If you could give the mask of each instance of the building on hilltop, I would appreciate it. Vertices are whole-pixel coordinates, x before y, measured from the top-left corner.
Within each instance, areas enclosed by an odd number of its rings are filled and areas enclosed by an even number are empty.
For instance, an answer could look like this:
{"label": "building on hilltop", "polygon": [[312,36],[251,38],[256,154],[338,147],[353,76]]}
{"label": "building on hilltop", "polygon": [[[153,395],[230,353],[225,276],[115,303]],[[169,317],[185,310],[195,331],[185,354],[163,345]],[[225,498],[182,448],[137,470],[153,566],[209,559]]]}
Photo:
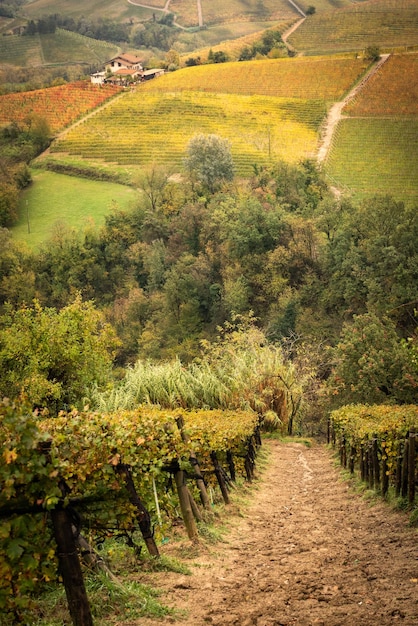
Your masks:
{"label": "building on hilltop", "polygon": [[105,70],[90,75],[91,82],[98,85],[107,84],[115,84],[123,86],[127,86],[150,79],[163,74],[164,70],[161,68],[152,69],[144,71],[141,59],[136,55],[129,53],[122,53],[106,62],[105,65]]}
{"label": "building on hilltop", "polygon": [[106,62],[105,67],[106,72],[116,73],[123,69],[124,70],[139,71],[143,71],[142,61],[139,57],[133,54],[129,53],[122,53]]}

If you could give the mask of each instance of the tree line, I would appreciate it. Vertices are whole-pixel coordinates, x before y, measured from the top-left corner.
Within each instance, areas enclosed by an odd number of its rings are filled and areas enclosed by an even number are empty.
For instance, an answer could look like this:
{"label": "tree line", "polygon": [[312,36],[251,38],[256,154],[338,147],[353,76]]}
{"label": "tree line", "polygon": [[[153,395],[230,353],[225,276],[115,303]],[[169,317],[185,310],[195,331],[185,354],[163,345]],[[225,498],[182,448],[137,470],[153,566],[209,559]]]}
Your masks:
{"label": "tree line", "polygon": [[[178,358],[186,364],[199,357],[202,341],[213,339],[222,325],[238,315],[251,317],[267,342],[283,346],[299,368],[302,378],[309,370],[307,394],[320,404],[340,405],[349,402],[414,402],[418,370],[416,324],[418,272],[418,214],[414,205],[409,206],[390,197],[374,197],[358,202],[334,196],[313,161],[306,160],[294,165],[278,161],[268,167],[254,167],[253,177],[242,182],[235,179],[228,143],[215,136],[199,136],[189,144],[183,182],[174,181],[169,170],[154,166],[136,179],[137,199],[131,211],[111,210],[102,229],[89,227],[80,233],[58,224],[43,248],[36,253],[13,241],[7,229],[0,230],[0,361],[3,367],[14,367],[10,351],[22,338],[15,312],[32,307],[35,298],[39,306],[61,312],[79,297],[85,302],[92,302],[119,338],[114,363],[122,368],[140,358],[157,361]],[[60,380],[55,371],[50,371],[51,380]],[[7,395],[8,389],[6,381],[0,391]]]}

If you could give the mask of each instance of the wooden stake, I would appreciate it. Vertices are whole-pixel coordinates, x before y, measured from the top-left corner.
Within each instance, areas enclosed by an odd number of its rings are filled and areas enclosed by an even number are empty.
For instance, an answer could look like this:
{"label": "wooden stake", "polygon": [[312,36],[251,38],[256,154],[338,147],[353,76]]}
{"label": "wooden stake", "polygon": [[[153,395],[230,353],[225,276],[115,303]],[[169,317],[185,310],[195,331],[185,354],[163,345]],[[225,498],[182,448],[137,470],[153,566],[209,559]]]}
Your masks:
{"label": "wooden stake", "polygon": [[68,510],[62,507],[58,507],[50,511],[53,526],[55,539],[57,546],[57,553],[59,564],[59,570],[62,577],[67,599],[70,615],[74,626],[93,626],[93,621],[84,582],[76,545],[72,529],[72,522]]}
{"label": "wooden stake", "polygon": [[175,481],[183,519],[185,524],[189,539],[193,541],[198,541],[198,532],[190,502],[189,491],[186,484],[185,475],[184,471],[179,468],[175,473]]}
{"label": "wooden stake", "polygon": [[388,458],[386,450],[382,445],[382,495],[385,496],[388,492],[389,486],[388,463]]}
{"label": "wooden stake", "polygon": [[212,451],[210,456],[214,467],[215,474],[217,478],[218,482],[225,504],[230,504],[230,501],[227,486],[225,482],[222,470],[218,460],[216,452]]}
{"label": "wooden stake", "polygon": [[190,504],[193,514],[197,522],[204,522],[203,517],[200,509],[188,487],[187,485],[186,488],[189,496]]}
{"label": "wooden stake", "polygon": [[130,466],[122,463],[119,463],[115,468],[116,473],[120,475],[123,479],[128,492],[129,500],[136,509],[136,515],[141,533],[147,548],[150,555],[159,557],[159,551],[154,539],[152,530],[150,514],[142,502],[136,490],[132,475],[132,470]]}
{"label": "wooden stake", "polygon": [[232,452],[228,450],[227,455],[227,461],[229,469],[231,479],[234,483],[236,480],[236,473],[234,461]]}
{"label": "wooden stake", "polygon": [[402,462],[402,467],[401,492],[402,498],[406,498],[408,494],[408,485],[409,463],[409,440],[407,437],[404,444],[404,452]]}
{"label": "wooden stake", "polygon": [[375,434],[372,441],[372,461],[373,465],[374,483],[375,488],[378,489],[380,485],[380,477],[379,452],[378,438]]}
{"label": "wooden stake", "polygon": [[[196,475],[201,477],[196,478],[196,484],[199,490],[200,494],[201,501],[203,506],[206,510],[211,510],[211,506],[209,497],[207,492],[205,483],[202,476],[198,460],[194,452],[192,450],[190,453],[189,459],[195,471]],[[176,423],[180,431],[182,439],[185,443],[189,443],[190,439],[184,429],[184,420],[181,416],[176,419]]]}
{"label": "wooden stake", "polygon": [[409,434],[408,455],[408,500],[411,506],[414,502],[415,498],[415,491],[416,469],[416,436],[415,432],[411,430]]}

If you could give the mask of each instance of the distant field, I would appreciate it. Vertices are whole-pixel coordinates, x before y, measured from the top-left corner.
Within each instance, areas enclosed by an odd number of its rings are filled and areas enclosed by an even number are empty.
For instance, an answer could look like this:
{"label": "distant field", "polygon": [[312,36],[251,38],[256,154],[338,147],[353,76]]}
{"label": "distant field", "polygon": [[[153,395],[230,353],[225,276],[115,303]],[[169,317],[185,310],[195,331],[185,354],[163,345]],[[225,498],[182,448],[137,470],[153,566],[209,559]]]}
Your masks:
{"label": "distant field", "polygon": [[363,116],[410,115],[418,115],[418,54],[411,54],[407,55],[392,55],[376,74],[368,82],[365,87],[354,100],[349,103],[344,109],[344,114],[355,116]]}
{"label": "distant field", "polygon": [[316,148],[318,127],[325,113],[324,101],[318,100],[284,99],[261,96],[228,95],[211,93],[187,92],[146,93],[140,88],[134,93],[127,94],[93,116],[84,123],[72,129],[50,147],[55,157],[61,152],[89,159],[145,167],[155,162],[163,164],[181,171],[188,141],[197,133],[215,133],[230,140],[238,174],[244,176],[251,174],[253,163],[267,163],[271,158],[293,161],[312,156]]}
{"label": "distant field", "polygon": [[[109,214],[112,207],[117,207],[122,209],[130,207],[135,201],[135,192],[132,188],[112,183],[94,181],[42,171],[33,170],[33,184],[21,194],[18,224],[11,229],[13,238],[26,242],[30,247],[35,248],[47,240],[58,223],[67,225],[76,229],[84,229],[90,221],[95,227],[103,224],[105,216]],[[28,233],[28,218],[30,231]]]}
{"label": "distant field", "polygon": [[367,46],[374,45],[389,49],[402,48],[418,45],[418,6],[416,0],[406,0],[401,2],[393,0],[373,0],[369,2],[361,2],[336,11],[318,12],[306,19],[301,25],[289,38],[289,43],[297,50],[309,54],[333,53],[364,50]]}
{"label": "distant field", "polygon": [[[221,50],[227,54],[230,61],[237,61],[243,48],[247,46],[251,46],[255,41],[260,40],[265,30],[276,30],[282,33],[289,28],[294,20],[283,22],[248,22],[234,23],[233,25],[225,24],[214,26],[209,29],[200,31],[198,35],[194,33],[193,38],[194,48],[192,52],[185,53],[181,55],[181,64],[184,66],[186,60],[190,57],[200,57],[203,64],[208,58],[209,51],[215,52]],[[190,35],[181,35],[181,41],[192,40]]]}
{"label": "distant field", "polygon": [[10,35],[12,36],[0,36],[0,63],[5,63],[17,66],[39,66],[51,64],[59,64],[68,65],[74,63],[84,63],[88,64],[103,63],[117,53],[118,47],[107,42],[99,41],[58,28],[55,34],[27,36]]}
{"label": "distant field", "polygon": [[4,125],[14,121],[23,122],[29,117],[34,114],[46,119],[53,133],[61,130],[98,106],[102,104],[120,92],[120,88],[112,86],[100,87],[87,81],[80,81],[75,83],[69,83],[64,85],[20,93],[14,93],[0,96],[0,125]]}
{"label": "distant field", "polygon": [[[298,14],[295,8],[286,0],[265,0],[261,2],[257,0],[201,0],[204,23],[210,25],[224,22],[228,22],[248,20],[250,21],[267,19],[274,20],[293,20]],[[175,0],[176,5],[180,6],[184,0]]]}
{"label": "distant field", "polygon": [[[295,15],[295,11],[287,0],[240,0],[201,0],[204,24],[250,20],[271,20],[286,19]],[[47,14],[57,13],[74,17],[75,19],[87,14],[85,0],[35,0],[25,5],[24,12],[30,18],[37,18]],[[124,0],[88,0],[88,18],[96,20],[106,17],[123,21],[140,16],[144,10]],[[178,22],[185,26],[194,26],[198,25],[196,0],[174,0],[170,3],[169,10],[178,16]],[[165,0],[137,0],[139,4],[145,4],[162,10],[166,4]]]}
{"label": "distant field", "polygon": [[[315,6],[316,12],[320,12],[338,9],[348,6],[352,6],[352,0],[297,0],[296,4],[305,12],[307,11],[310,6]],[[364,2],[368,0],[356,0],[360,2]]]}
{"label": "distant field", "polygon": [[260,61],[251,61],[205,65],[182,69],[174,73],[166,75],[141,87],[145,91],[150,92],[181,91],[179,90],[243,94],[253,94],[280,97],[291,97],[309,99],[320,99],[333,102],[340,99],[366,70],[367,66],[363,59],[347,58],[301,58]]}
{"label": "distant field", "polygon": [[[35,0],[24,5],[24,14],[31,19],[35,19],[46,15],[55,13],[70,16],[75,19],[84,16],[96,20],[105,17],[114,19],[118,18],[123,19],[127,19],[135,14],[139,10],[125,0],[88,0],[87,4],[85,0]],[[143,4],[152,4],[152,2],[144,1]]]}
{"label": "distant field", "polygon": [[387,193],[406,200],[418,199],[418,117],[401,119],[369,119],[349,118],[341,121],[337,129],[333,146],[326,163],[326,173],[337,186],[346,188],[356,196],[372,195],[376,193]]}

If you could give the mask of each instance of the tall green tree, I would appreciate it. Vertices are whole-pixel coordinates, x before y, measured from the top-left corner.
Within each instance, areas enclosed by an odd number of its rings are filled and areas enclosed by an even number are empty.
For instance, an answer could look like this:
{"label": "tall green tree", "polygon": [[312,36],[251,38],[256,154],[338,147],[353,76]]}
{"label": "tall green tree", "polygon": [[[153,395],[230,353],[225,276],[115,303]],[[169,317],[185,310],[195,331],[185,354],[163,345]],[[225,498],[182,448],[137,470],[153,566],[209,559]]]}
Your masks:
{"label": "tall green tree", "polygon": [[78,295],[73,302],[59,311],[54,308],[43,308],[37,300],[30,306],[25,306],[15,310],[9,309],[0,319],[0,395],[14,399],[22,395],[34,406],[49,408],[52,413],[75,406],[80,407],[90,385],[94,383],[103,384],[107,382],[118,342],[112,327],[105,323],[103,316],[94,306],[92,302],[83,302]]}
{"label": "tall green tree", "polygon": [[344,325],[339,342],[334,351],[335,365],[328,383],[332,398],[340,405],[352,403],[395,403],[415,403],[418,384],[416,365],[414,369],[413,359],[403,345],[396,331],[394,323],[388,318],[379,319],[374,313],[355,316],[352,322]]}
{"label": "tall green tree", "polygon": [[231,152],[231,146],[229,141],[215,134],[196,134],[190,141],[187,147],[187,155],[185,161],[185,166],[192,180],[201,183],[210,193],[214,193],[225,182],[234,180],[234,165]]}

